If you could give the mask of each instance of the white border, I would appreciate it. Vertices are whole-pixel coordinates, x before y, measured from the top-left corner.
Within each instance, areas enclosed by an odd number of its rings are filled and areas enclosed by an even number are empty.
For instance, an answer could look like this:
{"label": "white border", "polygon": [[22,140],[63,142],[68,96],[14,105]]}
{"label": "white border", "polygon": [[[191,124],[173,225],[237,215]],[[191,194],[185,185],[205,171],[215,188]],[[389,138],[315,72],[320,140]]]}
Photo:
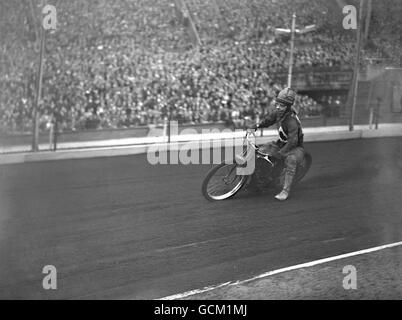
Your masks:
{"label": "white border", "polygon": [[173,295],[162,298],[156,299],[154,300],[172,300],[179,299],[191,296],[197,294],[203,293],[227,286],[239,285],[259,279],[286,272],[303,268],[306,268],[333,261],[364,254],[391,248],[399,246],[402,246],[402,241],[393,243],[362,250],[326,258],[292,266],[270,271],[248,279],[239,281],[222,283],[222,284],[211,286],[206,287],[201,289],[197,289],[178,294]]}

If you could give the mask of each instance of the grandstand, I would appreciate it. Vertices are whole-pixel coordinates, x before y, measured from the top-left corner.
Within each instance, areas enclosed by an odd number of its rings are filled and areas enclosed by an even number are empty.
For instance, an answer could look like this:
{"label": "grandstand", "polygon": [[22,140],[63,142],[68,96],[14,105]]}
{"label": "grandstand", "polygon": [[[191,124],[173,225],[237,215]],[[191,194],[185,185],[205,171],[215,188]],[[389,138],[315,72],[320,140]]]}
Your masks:
{"label": "grandstand", "polygon": [[[92,129],[110,129],[162,124],[167,117],[185,124],[220,122],[241,125],[246,118],[253,120],[266,113],[275,90],[286,83],[281,75],[287,71],[289,56],[289,39],[275,34],[275,27],[290,27],[291,13],[296,11],[299,25],[317,24],[317,30],[299,37],[296,44],[294,72],[301,75],[322,73],[324,78],[337,72],[351,72],[355,49],[355,31],[342,29],[342,1],[312,0],[269,0],[180,1],[166,0],[137,0],[133,1],[101,0],[85,1],[81,0],[63,1],[47,1],[57,7],[57,31],[47,36],[42,102],[40,106],[40,131],[48,131],[48,123],[57,119],[60,131],[76,131]],[[0,46],[0,132],[7,135],[32,132],[32,111],[35,98],[38,63],[38,31],[41,14],[40,0],[6,1],[0,3],[0,35],[3,40]],[[400,66],[400,0],[377,1],[373,0],[368,32],[365,37],[362,63],[380,59],[387,62],[387,66]],[[351,81],[340,84],[336,78],[325,91],[319,86],[300,89],[296,107],[302,117],[347,117],[346,100]]]}

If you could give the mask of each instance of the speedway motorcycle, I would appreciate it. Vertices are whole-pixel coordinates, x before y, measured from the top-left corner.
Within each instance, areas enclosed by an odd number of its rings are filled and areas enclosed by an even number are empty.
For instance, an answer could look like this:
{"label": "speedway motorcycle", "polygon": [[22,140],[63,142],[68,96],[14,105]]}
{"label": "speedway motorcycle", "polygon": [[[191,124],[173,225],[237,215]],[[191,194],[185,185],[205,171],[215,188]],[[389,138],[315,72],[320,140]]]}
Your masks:
{"label": "speedway motorcycle", "polygon": [[[243,152],[240,157],[236,156],[232,159],[226,160],[215,166],[206,174],[202,186],[202,192],[205,198],[210,201],[219,201],[228,199],[232,197],[242,189],[250,189],[254,191],[261,192],[271,189],[278,190],[283,186],[283,176],[284,160],[276,155],[279,148],[274,148],[274,145],[267,149],[260,146],[255,143],[256,136],[254,130],[248,130],[243,141]],[[301,164],[298,165],[293,184],[299,182],[306,174],[310,168],[312,163],[312,156],[306,151],[304,158]],[[255,170],[246,170],[249,168],[249,161],[254,161],[254,166],[250,166]]]}

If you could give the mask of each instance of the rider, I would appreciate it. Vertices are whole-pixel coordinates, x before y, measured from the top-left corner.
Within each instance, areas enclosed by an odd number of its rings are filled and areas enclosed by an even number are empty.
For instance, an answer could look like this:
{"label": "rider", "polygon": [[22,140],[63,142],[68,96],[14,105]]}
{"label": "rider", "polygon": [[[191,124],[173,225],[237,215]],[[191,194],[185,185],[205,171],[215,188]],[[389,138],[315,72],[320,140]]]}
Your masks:
{"label": "rider", "polygon": [[275,198],[281,201],[286,200],[289,196],[291,187],[296,171],[297,165],[303,162],[305,152],[303,146],[303,133],[301,123],[295,111],[292,107],[295,101],[296,93],[292,88],[287,87],[279,92],[274,99],[275,110],[267,115],[260,123],[252,126],[253,129],[264,128],[277,123],[279,127],[279,139],[275,142],[267,145],[268,148],[274,146],[279,150],[275,156],[284,159],[284,170],[282,174],[283,180],[283,189]]}

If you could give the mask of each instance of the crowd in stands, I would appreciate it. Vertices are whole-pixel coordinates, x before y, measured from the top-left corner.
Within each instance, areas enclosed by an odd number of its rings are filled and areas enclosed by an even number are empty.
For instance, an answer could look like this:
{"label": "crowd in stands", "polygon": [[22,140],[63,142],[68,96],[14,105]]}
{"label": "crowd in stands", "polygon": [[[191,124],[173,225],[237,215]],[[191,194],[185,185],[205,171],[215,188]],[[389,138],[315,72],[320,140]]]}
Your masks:
{"label": "crowd in stands", "polygon": [[[48,122],[57,120],[62,130],[73,130],[115,128],[154,124],[161,124],[168,119],[194,124],[220,121],[241,125],[245,119],[257,120],[268,111],[274,92],[285,84],[276,82],[275,73],[286,71],[289,58],[289,38],[275,34],[275,28],[289,28],[291,13],[296,10],[300,27],[315,23],[321,29],[298,37],[295,53],[295,69],[323,67],[330,68],[350,67],[354,56],[354,34],[338,31],[339,16],[333,17],[327,0],[298,0],[294,8],[292,0],[186,0],[191,19],[197,29],[202,45],[194,45],[194,35],[183,22],[182,0],[145,0],[125,1],[121,0],[63,1],[48,1],[57,7],[57,31],[47,33],[42,98],[40,105],[40,129],[45,130]],[[38,31],[34,13],[41,12],[37,0],[19,2],[5,1],[0,4],[0,37],[5,40],[0,43],[0,132],[27,132],[32,130],[32,112],[35,101],[38,63]],[[313,117],[321,114],[322,105],[305,95],[298,95],[295,107],[301,117]],[[397,51],[388,50],[388,43],[377,39],[376,51],[380,46],[392,55],[399,55]],[[15,27],[19,21],[24,21],[22,28]]]}

